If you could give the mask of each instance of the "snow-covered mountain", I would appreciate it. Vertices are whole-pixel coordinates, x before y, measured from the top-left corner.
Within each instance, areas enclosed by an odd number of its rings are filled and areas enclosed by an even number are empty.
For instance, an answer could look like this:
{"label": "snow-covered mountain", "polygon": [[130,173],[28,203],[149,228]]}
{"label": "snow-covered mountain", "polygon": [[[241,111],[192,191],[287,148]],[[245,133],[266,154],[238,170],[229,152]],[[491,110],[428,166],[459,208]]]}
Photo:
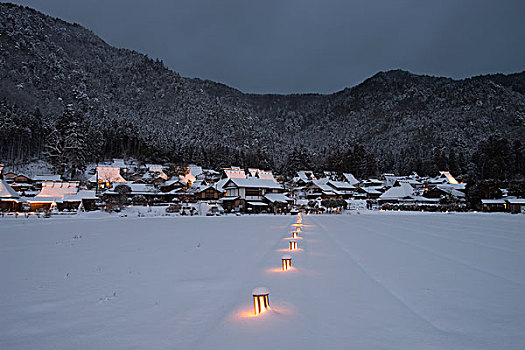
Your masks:
{"label": "snow-covered mountain", "polygon": [[[206,166],[237,165],[284,168],[302,158],[312,167],[330,167],[329,157],[336,158],[359,143],[378,160],[379,169],[400,172],[415,170],[425,173],[436,170],[436,159],[460,159],[464,168],[481,142],[493,135],[525,143],[525,72],[509,75],[491,75],[462,80],[418,75],[399,70],[378,73],[357,86],[332,94],[268,95],[245,94],[228,86],[205,80],[185,78],[165,67],[162,62],[130,50],[113,48],[86,28],[50,17],[31,9],[9,4],[0,4],[0,160],[11,161],[42,156],[49,135],[68,103],[83,116],[82,128],[87,144],[88,158],[99,159],[106,157],[131,155],[147,160],[193,161]],[[368,153],[363,159],[372,159]]]}

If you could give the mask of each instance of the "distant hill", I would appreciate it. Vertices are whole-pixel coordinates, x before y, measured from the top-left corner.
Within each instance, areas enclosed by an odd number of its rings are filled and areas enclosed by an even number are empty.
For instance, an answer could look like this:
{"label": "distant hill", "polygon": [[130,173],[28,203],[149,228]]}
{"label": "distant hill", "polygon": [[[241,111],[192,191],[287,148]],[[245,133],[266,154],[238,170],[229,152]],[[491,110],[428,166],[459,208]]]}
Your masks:
{"label": "distant hill", "polygon": [[[9,4],[0,4],[0,159],[11,162],[43,156],[52,134],[68,103],[82,116],[80,131],[85,139],[86,157],[91,160],[113,157],[135,156],[143,160],[193,162],[213,167],[235,164],[249,166],[274,167],[285,171],[297,167],[343,167],[363,174],[379,170],[401,172],[416,170],[424,173],[436,171],[438,167],[456,167],[456,172],[467,172],[476,167],[474,153],[490,135],[525,144],[525,73],[486,75],[463,80],[417,75],[400,70],[378,73],[357,86],[332,94],[264,95],[246,94],[225,85],[205,80],[185,78],[165,67],[162,62],[130,50],[114,48],[85,28],[50,17],[31,9]],[[366,163],[375,161],[377,166]]]}

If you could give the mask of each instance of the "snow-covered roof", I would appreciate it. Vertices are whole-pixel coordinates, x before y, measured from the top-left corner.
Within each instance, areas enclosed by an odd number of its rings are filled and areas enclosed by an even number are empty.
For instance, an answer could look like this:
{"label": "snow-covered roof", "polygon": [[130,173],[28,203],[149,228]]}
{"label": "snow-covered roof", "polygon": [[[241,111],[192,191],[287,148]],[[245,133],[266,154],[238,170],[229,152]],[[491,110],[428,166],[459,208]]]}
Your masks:
{"label": "snow-covered roof", "polygon": [[349,173],[343,173],[343,175],[347,182],[351,184],[352,185],[358,184],[359,182],[360,181],[356,179],[353,174]]}
{"label": "snow-covered roof", "polygon": [[248,174],[249,172],[250,176],[255,177],[257,174],[259,170],[260,169],[254,168],[248,168]]}
{"label": "snow-covered roof", "polygon": [[282,193],[269,193],[264,195],[265,198],[272,203],[278,202],[276,203],[286,203],[289,201],[291,201],[291,199],[284,194]]}
{"label": "snow-covered roof", "polygon": [[147,164],[148,172],[142,177],[145,179],[152,178],[156,179],[157,178],[161,178],[167,181],[168,177],[164,172],[163,170],[163,166],[159,164]]}
{"label": "snow-covered roof", "polygon": [[96,171],[97,173],[90,178],[88,182],[97,182],[97,178],[99,183],[126,183],[126,181],[120,174],[120,167],[116,166],[97,166]]}
{"label": "snow-covered roof", "polygon": [[385,183],[381,180],[379,180],[374,178],[370,178],[370,179],[363,180],[362,183],[363,186],[372,186],[377,184],[378,185],[382,185]]}
{"label": "snow-covered roof", "polygon": [[267,180],[269,180],[276,181],[273,174],[271,170],[258,170],[257,175],[260,179]]}
{"label": "snow-covered roof", "polygon": [[18,193],[6,182],[4,178],[3,177],[0,181],[0,198],[18,198],[20,197]]}
{"label": "snow-covered roof", "polygon": [[131,194],[155,194],[159,192],[153,185],[149,184],[131,183],[129,183],[125,184],[131,188]]}
{"label": "snow-covered roof", "polygon": [[484,204],[504,204],[507,202],[503,199],[481,199],[481,203]]}
{"label": "snow-covered roof", "polygon": [[378,186],[371,186],[367,187],[362,187],[361,189],[365,192],[369,194],[381,194],[381,192],[376,189],[379,188],[377,187],[382,188]]}
{"label": "snow-covered roof", "polygon": [[262,202],[250,201],[246,203],[249,205],[254,206],[268,206],[268,204]]}
{"label": "snow-covered roof", "polygon": [[438,185],[435,187],[442,191],[455,197],[462,198],[464,198],[466,194],[456,189],[452,186],[444,184],[445,185]]}
{"label": "snow-covered roof", "polygon": [[405,177],[400,176],[396,176],[393,174],[383,174],[384,179],[385,177],[385,182],[384,182],[386,186],[393,186],[396,182],[396,181],[405,179]]}
{"label": "snow-covered roof", "polygon": [[525,205],[525,198],[517,198],[509,199],[511,198],[507,199],[506,198],[506,202],[510,204],[516,204]]}
{"label": "snow-covered roof", "polygon": [[69,194],[64,196],[62,200],[64,202],[70,202],[86,200],[95,200],[99,198],[96,195],[95,191],[89,190],[80,190],[75,194]]}
{"label": "snow-covered roof", "polygon": [[400,183],[400,186],[395,186],[389,189],[378,198],[381,199],[392,199],[409,198],[414,195],[414,189],[410,184],[406,183]]}
{"label": "snow-covered roof", "polygon": [[227,188],[232,183],[238,187],[251,188],[261,188],[278,189],[282,189],[281,185],[272,180],[268,180],[256,178],[230,178],[223,186],[223,188]]}
{"label": "snow-covered roof", "polygon": [[307,170],[302,170],[304,171],[298,171],[297,174],[300,179],[307,182],[310,180],[312,180],[314,177],[312,172]]}
{"label": "snow-covered roof", "polygon": [[254,289],[253,288],[252,294],[255,295],[264,295],[269,294],[269,289],[264,287],[258,287]]}
{"label": "snow-covered roof", "polygon": [[67,195],[75,194],[78,192],[79,182],[44,182],[42,185],[42,189],[39,194],[35,196],[36,198],[43,197],[54,198],[55,200],[59,199],[63,199]]}
{"label": "snow-covered roof", "polygon": [[246,176],[245,171],[239,168],[233,168],[231,169],[223,169],[224,172],[227,178],[231,178],[246,179]]}
{"label": "snow-covered roof", "polygon": [[328,185],[336,189],[341,190],[352,190],[356,188],[350,184],[351,183],[340,181],[333,181],[331,180],[327,182]]}
{"label": "snow-covered roof", "polygon": [[203,173],[203,170],[201,166],[193,165],[195,164],[190,164],[188,167],[191,175],[192,174],[195,178]]}
{"label": "snow-covered roof", "polygon": [[182,185],[183,183],[179,177],[172,177],[172,178],[162,184],[161,186],[170,186],[174,184],[179,183]]}
{"label": "snow-covered roof", "polygon": [[225,192],[224,188],[223,187],[229,179],[230,178],[225,178],[220,180],[215,184],[215,188],[220,192]]}
{"label": "snow-covered roof", "polygon": [[328,184],[329,179],[327,178],[323,178],[319,179],[316,179],[312,180],[312,184],[313,184],[318,187],[324,192],[329,192],[333,191],[333,188],[330,186]]}
{"label": "snow-covered roof", "polygon": [[458,181],[449,173],[451,172],[445,171],[440,171],[441,176],[445,176],[449,183],[452,184],[458,184]]}
{"label": "snow-covered roof", "polygon": [[53,175],[48,174],[44,175],[35,175],[33,178],[33,180],[38,182],[45,181],[51,181],[58,182],[62,181],[61,179],[61,175]]}

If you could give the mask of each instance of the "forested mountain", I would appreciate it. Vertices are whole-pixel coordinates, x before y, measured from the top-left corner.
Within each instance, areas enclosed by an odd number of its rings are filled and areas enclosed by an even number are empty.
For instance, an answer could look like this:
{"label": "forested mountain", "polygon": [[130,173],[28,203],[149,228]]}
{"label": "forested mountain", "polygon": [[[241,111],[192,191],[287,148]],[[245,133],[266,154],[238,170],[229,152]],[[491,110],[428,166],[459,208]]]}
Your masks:
{"label": "forested mountain", "polygon": [[505,178],[523,174],[523,144],[525,140],[525,72],[510,75],[496,74],[462,80],[416,75],[401,70],[378,73],[357,86],[333,94],[269,95],[246,94],[225,85],[203,80],[185,78],[166,68],[162,62],[130,50],[114,48],[83,27],[50,17],[31,9],[9,4],[0,4],[0,161],[12,162],[45,157],[63,167],[82,168],[82,163],[106,158],[132,156],[149,161],[194,162],[211,167],[232,165],[270,167],[286,171],[307,167],[352,171],[361,176],[381,171],[404,173],[414,170],[424,174],[447,168],[457,173],[468,173],[484,176],[492,144],[502,149],[500,166]]}

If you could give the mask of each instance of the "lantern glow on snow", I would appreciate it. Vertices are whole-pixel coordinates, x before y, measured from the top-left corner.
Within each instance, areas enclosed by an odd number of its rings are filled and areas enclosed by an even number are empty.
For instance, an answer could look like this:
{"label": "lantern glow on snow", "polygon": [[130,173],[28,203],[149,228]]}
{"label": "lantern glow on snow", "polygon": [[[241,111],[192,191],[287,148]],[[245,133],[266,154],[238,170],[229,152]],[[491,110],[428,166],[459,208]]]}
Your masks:
{"label": "lantern glow on snow", "polygon": [[281,257],[282,261],[282,269],[283,271],[287,271],[291,269],[292,267],[292,257],[289,255],[285,255]]}
{"label": "lantern glow on snow", "polygon": [[253,290],[252,293],[253,298],[255,315],[258,315],[266,311],[269,307],[269,290],[266,288],[262,287],[258,287]]}
{"label": "lantern glow on snow", "polygon": [[297,248],[297,241],[295,240],[290,240],[289,243],[289,250],[296,250]]}

